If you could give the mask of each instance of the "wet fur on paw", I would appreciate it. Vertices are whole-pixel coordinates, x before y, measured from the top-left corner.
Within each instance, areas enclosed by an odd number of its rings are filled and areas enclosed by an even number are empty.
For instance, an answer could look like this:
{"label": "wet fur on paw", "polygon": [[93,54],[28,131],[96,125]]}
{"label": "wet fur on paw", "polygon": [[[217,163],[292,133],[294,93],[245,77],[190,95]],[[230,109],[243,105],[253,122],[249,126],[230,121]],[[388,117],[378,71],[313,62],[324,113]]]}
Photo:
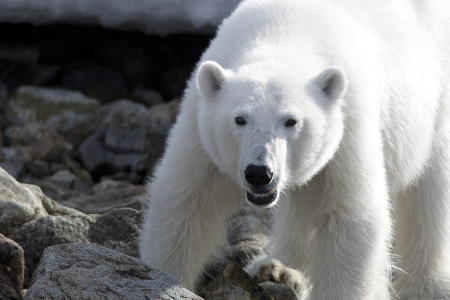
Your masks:
{"label": "wet fur on paw", "polygon": [[272,281],[276,283],[284,284],[292,288],[301,300],[306,291],[306,280],[301,272],[286,266],[279,261],[275,259],[267,257],[263,257],[263,258],[253,261],[250,265],[245,268],[245,270],[253,279],[259,283],[267,281]]}

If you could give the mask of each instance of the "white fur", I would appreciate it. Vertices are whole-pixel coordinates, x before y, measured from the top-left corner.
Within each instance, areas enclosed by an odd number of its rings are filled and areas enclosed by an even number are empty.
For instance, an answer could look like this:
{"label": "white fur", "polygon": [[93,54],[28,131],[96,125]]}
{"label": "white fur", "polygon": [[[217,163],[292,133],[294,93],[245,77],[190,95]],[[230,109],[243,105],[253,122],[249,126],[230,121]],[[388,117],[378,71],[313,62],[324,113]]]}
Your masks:
{"label": "white fur", "polygon": [[[310,284],[306,298],[314,300],[343,299],[390,299],[397,295],[403,300],[450,299],[450,96],[449,92],[450,2],[445,0],[366,0],[247,0],[225,21],[199,63],[198,73],[189,81],[179,117],[170,135],[166,151],[149,189],[150,207],[146,217],[140,244],[142,260],[178,278],[192,291],[206,263],[216,254],[224,241],[226,219],[244,205],[246,183],[243,172],[249,164],[268,166],[274,175],[271,186],[279,191],[277,202],[267,205],[276,207],[273,241],[269,258],[263,258],[247,268],[253,274],[263,263],[275,259],[304,273]],[[391,259],[391,236],[395,236],[396,265],[403,270],[396,275],[395,292],[390,291]],[[284,125],[288,119],[295,119],[298,123],[291,128]],[[242,126],[235,123],[236,116],[244,118],[247,123]]]}

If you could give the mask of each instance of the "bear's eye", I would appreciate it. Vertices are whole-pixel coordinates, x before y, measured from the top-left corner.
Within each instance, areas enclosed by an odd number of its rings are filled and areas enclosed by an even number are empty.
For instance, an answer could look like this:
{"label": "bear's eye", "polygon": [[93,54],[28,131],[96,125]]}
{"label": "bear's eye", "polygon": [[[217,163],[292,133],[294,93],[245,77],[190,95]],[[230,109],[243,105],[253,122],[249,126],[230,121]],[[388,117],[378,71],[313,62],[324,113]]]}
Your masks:
{"label": "bear's eye", "polygon": [[297,121],[293,119],[290,119],[286,121],[285,124],[286,127],[292,127],[296,125],[297,123]]}
{"label": "bear's eye", "polygon": [[239,116],[237,118],[236,116],[235,123],[238,125],[242,126],[246,124],[247,123],[245,119],[243,117]]}

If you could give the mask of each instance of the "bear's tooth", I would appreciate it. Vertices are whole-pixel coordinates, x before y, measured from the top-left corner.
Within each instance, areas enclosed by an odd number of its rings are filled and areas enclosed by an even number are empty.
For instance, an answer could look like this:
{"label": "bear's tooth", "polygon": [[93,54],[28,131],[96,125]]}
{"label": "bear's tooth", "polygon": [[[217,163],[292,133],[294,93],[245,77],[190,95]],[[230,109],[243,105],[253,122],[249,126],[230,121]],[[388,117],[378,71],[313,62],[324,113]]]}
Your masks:
{"label": "bear's tooth", "polygon": [[269,190],[268,195],[272,195],[275,191],[276,190],[272,188],[270,189]]}

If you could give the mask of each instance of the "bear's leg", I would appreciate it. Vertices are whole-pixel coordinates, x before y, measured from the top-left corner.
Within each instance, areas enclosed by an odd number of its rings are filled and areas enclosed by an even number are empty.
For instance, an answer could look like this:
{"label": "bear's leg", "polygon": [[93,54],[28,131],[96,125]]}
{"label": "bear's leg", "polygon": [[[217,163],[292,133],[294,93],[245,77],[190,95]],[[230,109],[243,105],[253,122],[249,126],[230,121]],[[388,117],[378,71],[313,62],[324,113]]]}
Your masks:
{"label": "bear's leg", "polygon": [[424,299],[437,300],[450,299],[450,121],[448,117],[450,113],[449,103],[447,109],[441,109],[442,117],[439,121],[430,165],[421,178],[416,184],[398,197],[395,208],[396,218],[396,240],[395,244],[399,262],[397,266],[401,269],[394,284],[397,293],[402,300],[420,300]]}
{"label": "bear's leg", "polygon": [[[362,197],[359,203],[351,203],[357,196],[352,192],[364,191],[367,184],[358,183],[345,187],[346,183],[338,180],[345,180],[348,176],[339,177],[333,183],[321,173],[300,190],[288,192],[290,200],[278,209],[275,220],[271,255],[256,260],[245,269],[259,281],[271,280],[287,284],[296,290],[300,299],[323,300],[349,299],[386,300],[390,299],[388,274],[390,265],[389,247],[390,235],[390,223],[388,199],[382,184],[372,186],[375,197]],[[290,280],[275,280],[282,275]],[[289,267],[277,264],[277,259]],[[290,267],[300,271],[296,275]],[[348,191],[347,197],[341,193]]]}
{"label": "bear's leg", "polygon": [[279,203],[274,216],[274,222],[272,226],[272,239],[268,250],[270,254],[267,256],[257,258],[248,265],[245,269],[257,282],[272,281],[290,286],[297,294],[300,299],[305,299],[309,292],[309,284],[307,279],[302,272],[303,262],[308,261],[309,243],[309,225],[316,210],[314,204],[322,195],[322,188],[317,180],[312,180],[307,186],[299,190],[288,191],[280,196]]}
{"label": "bear's leg", "polygon": [[[180,143],[174,144],[170,143],[162,162],[155,172],[155,176],[151,183],[149,193],[149,207],[142,230],[140,242],[140,251],[141,259],[150,266],[172,275],[178,279],[189,289],[193,291],[205,264],[215,255],[220,254],[220,246],[226,241],[225,224],[228,217],[237,211],[243,202],[244,191],[226,175],[218,170],[201,147],[189,147],[183,145],[191,145],[199,141],[195,137],[175,131],[173,139]],[[189,126],[178,126],[179,130]],[[175,146],[179,144],[184,146]]]}

